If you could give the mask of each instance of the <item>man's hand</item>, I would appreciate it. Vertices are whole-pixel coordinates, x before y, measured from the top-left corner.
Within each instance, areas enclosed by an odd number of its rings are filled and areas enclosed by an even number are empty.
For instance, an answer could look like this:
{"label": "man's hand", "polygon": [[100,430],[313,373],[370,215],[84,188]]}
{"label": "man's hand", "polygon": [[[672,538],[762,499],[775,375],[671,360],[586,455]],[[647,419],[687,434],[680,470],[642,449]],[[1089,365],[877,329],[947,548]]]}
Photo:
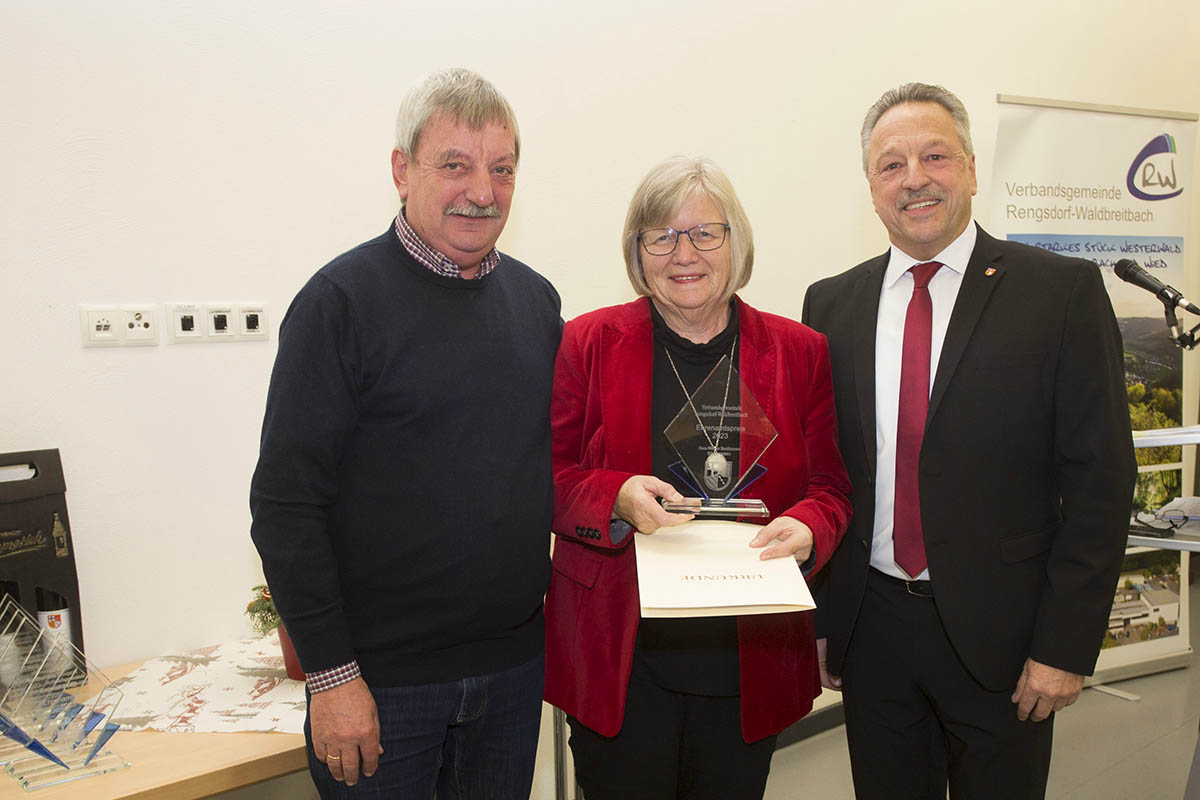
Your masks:
{"label": "man's hand", "polygon": [[614,503],[613,514],[631,524],[638,532],[650,534],[662,527],[674,526],[693,519],[694,515],[669,513],[663,509],[657,499],[664,498],[673,502],[679,502],[685,499],[671,484],[649,475],[639,475],[629,478],[621,487]]}
{"label": "man's hand", "polygon": [[761,529],[749,543],[750,547],[762,547],[770,543],[773,544],[760,554],[760,560],[766,560],[791,555],[799,562],[807,560],[812,550],[813,542],[813,533],[807,525],[791,517],[781,515]]}
{"label": "man's hand", "polygon": [[816,641],[816,646],[820,680],[821,685],[825,688],[841,691],[842,687],[842,681],[840,676],[828,673],[827,668],[827,639],[819,637]]}
{"label": "man's hand", "polygon": [[1084,676],[1048,666],[1027,658],[1023,670],[1011,699],[1018,706],[1017,713],[1019,719],[1023,721],[1030,718],[1037,723],[1047,719],[1052,712],[1061,710],[1077,700],[1083,688]]}
{"label": "man's hand", "polygon": [[380,729],[376,705],[367,685],[360,677],[352,681],[310,696],[309,713],[314,755],[326,764],[333,778],[350,786],[357,782],[360,774],[369,778],[376,771],[379,755],[384,751],[380,745]]}

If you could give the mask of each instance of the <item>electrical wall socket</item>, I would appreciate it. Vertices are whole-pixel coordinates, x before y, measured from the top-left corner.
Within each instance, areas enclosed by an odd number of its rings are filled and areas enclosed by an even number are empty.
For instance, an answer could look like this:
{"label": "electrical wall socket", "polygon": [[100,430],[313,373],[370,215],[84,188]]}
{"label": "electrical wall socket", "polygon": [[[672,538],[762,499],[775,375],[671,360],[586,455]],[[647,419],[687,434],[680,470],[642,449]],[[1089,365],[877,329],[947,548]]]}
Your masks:
{"label": "electrical wall socket", "polygon": [[244,341],[264,341],[269,338],[265,305],[261,303],[208,302],[204,303],[167,303],[168,336],[171,343],[202,343]]}
{"label": "electrical wall socket", "polygon": [[154,304],[125,304],[121,305],[79,305],[79,317],[82,342],[85,347],[157,346],[159,342],[158,325],[158,313]]}

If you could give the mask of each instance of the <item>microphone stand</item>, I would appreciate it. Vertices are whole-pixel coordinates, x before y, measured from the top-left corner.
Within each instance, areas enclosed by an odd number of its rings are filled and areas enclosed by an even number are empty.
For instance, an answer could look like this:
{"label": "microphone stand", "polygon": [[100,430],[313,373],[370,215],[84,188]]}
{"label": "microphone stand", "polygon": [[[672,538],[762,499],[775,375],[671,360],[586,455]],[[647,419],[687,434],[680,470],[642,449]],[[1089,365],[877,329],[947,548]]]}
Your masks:
{"label": "microphone stand", "polygon": [[[1165,320],[1168,327],[1168,338],[1178,347],[1186,351],[1193,350],[1197,344],[1197,332],[1200,328],[1200,322],[1188,332],[1181,332],[1179,323],[1173,303],[1163,300]],[[1200,447],[1198,447],[1194,456],[1193,471],[1193,496],[1200,496]],[[1198,745],[1198,753],[1200,753],[1200,745]]]}
{"label": "microphone stand", "polygon": [[1168,337],[1176,346],[1186,350],[1193,350],[1197,344],[1197,333],[1200,329],[1200,322],[1189,331],[1180,333],[1181,327],[1176,314],[1174,304],[1163,300],[1163,304],[1166,323],[1168,327]]}

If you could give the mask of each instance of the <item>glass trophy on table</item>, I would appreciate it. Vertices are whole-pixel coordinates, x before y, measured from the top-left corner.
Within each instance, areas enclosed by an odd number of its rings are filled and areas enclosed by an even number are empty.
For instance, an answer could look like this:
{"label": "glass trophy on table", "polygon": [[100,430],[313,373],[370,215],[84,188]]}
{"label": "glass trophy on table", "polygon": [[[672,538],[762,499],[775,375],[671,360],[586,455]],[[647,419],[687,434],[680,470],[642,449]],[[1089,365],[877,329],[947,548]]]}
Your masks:
{"label": "glass trophy on table", "polygon": [[110,720],[123,694],[104,675],[90,666],[81,652],[74,647],[66,630],[43,629],[20,604],[7,595],[0,601],[0,763],[27,791],[126,767],[130,764],[104,747],[120,726]]}
{"label": "glass trophy on table", "polygon": [[744,498],[740,496],[767,472],[759,461],[778,434],[729,358],[725,355],[690,397],[664,432],[678,459],[669,465],[671,472],[693,490],[693,495],[682,502],[663,501],[663,507],[670,512],[695,514],[697,518],[722,519],[750,518],[765,519],[771,514],[762,500]]}

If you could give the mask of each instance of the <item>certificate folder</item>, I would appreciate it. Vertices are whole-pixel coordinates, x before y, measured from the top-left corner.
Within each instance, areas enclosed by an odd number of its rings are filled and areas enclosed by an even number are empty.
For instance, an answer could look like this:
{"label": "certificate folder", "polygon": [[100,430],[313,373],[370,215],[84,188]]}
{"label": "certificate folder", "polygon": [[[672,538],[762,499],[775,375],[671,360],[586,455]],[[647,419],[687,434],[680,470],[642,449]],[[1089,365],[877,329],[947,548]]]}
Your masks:
{"label": "certificate folder", "polygon": [[635,547],[642,617],[700,617],[792,612],[816,608],[812,596],[794,558],[785,557],[764,561],[759,558],[764,548],[752,548],[747,545],[761,526],[721,520],[696,520],[660,530],[650,535],[636,534]]}

